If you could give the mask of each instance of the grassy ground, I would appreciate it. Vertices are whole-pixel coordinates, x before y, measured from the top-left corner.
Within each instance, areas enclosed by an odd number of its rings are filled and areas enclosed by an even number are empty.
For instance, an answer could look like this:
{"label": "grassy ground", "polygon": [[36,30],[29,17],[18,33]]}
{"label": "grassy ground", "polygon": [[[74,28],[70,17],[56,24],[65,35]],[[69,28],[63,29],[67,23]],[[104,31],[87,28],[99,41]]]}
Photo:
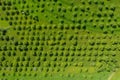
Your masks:
{"label": "grassy ground", "polygon": [[119,7],[119,0],[116,1],[112,0],[98,0],[100,1],[92,0],[86,0],[88,1],[80,0],[73,0],[69,1],[65,0],[41,0],[39,3],[39,0],[22,0],[24,1],[16,0],[18,1],[12,0],[1,0],[0,3],[0,79],[19,80],[30,80],[37,79],[35,80],[41,79],[46,80],[50,79],[51,80],[63,80],[61,79],[70,80],[108,80],[106,79],[115,80],[119,80],[119,69],[117,72],[113,72],[120,66],[119,58],[120,54],[119,53],[120,49],[119,43],[120,45],[119,36],[120,27],[119,20],[120,22],[119,15],[120,10]]}

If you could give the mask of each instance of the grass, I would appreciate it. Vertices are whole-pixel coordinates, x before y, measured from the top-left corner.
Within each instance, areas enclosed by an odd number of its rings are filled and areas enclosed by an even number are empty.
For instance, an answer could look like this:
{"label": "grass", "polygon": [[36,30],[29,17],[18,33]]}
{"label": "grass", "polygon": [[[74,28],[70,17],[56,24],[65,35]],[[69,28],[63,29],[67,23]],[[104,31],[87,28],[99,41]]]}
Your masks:
{"label": "grass", "polygon": [[[38,2],[38,0],[24,0],[27,2],[21,2],[17,1],[15,2],[14,0],[10,1],[13,4],[9,6],[7,4],[8,0],[4,1],[0,1],[2,4],[0,7],[0,73],[0,79],[7,79],[11,80],[15,79],[30,80],[36,79],[36,80],[40,79],[49,80],[47,79],[54,80],[63,80],[61,79],[70,80],[107,80],[111,74],[115,69],[119,67],[119,28],[119,7],[116,3],[120,0],[114,1],[113,0],[109,1],[105,0],[105,1],[99,0],[101,1],[89,1],[75,0],[77,1],[72,0],[68,2],[67,0],[58,0],[57,2],[53,0],[49,1],[49,0]],[[114,80],[120,79],[118,77],[119,73],[119,69],[111,79]],[[9,12],[10,15],[5,14]],[[102,11],[100,10],[102,6]],[[10,67],[12,69],[7,69]],[[15,12],[18,11],[18,13]]]}
{"label": "grass", "polygon": [[119,74],[120,76],[120,69],[117,70],[117,71],[110,75],[110,76],[109,80],[119,80],[120,79]]}

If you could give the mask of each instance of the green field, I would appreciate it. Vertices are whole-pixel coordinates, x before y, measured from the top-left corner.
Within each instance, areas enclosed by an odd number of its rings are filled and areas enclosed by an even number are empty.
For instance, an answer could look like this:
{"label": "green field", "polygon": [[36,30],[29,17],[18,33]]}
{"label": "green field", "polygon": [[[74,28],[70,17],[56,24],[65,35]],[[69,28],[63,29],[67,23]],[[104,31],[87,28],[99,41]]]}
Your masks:
{"label": "green field", "polygon": [[120,80],[120,68],[119,70],[120,64],[120,35],[120,8],[119,3],[120,5],[120,0],[69,0],[71,1],[65,0],[0,0],[0,80],[64,80]]}

